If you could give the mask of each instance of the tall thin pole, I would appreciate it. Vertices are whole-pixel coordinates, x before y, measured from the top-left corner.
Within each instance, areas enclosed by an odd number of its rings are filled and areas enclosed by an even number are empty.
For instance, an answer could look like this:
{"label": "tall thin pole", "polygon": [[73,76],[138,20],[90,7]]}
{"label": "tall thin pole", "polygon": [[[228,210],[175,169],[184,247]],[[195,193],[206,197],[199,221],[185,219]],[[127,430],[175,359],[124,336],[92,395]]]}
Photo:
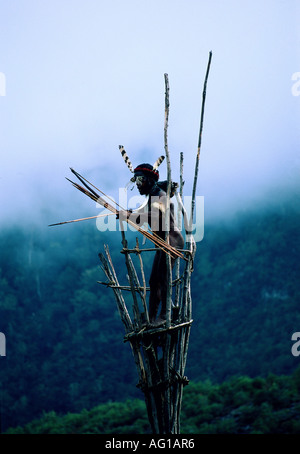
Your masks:
{"label": "tall thin pole", "polygon": [[[167,198],[166,202],[165,225],[165,239],[168,245],[169,243],[170,217],[170,203],[171,181],[171,168],[170,157],[168,147],[168,131],[169,109],[170,104],[169,101],[169,85],[168,74],[164,73],[165,85],[165,110],[164,133],[164,146],[166,158],[167,168]],[[167,284],[168,282],[167,291],[166,316],[166,326],[170,328],[171,322],[171,305],[172,283],[172,278],[171,261],[170,256],[166,255],[167,267]]]}
{"label": "tall thin pole", "polygon": [[[169,109],[170,104],[169,101],[169,85],[168,74],[164,73],[165,87],[165,110],[164,133],[164,145],[167,167],[167,193],[166,202],[165,225],[165,239],[167,244],[169,244],[170,218],[170,203],[171,181],[171,168],[170,157],[168,147],[168,131]],[[170,328],[171,324],[172,287],[172,276],[171,257],[167,254],[165,258],[167,267],[167,283],[166,306],[166,329]],[[164,378],[169,384],[170,380],[170,371],[171,349],[171,336],[167,334],[166,336],[163,356],[164,366]],[[166,426],[166,432],[170,433],[171,415],[171,393],[170,386],[168,386],[165,393],[164,412],[164,422]]]}
{"label": "tall thin pole", "polygon": [[204,114],[206,95],[206,90],[212,56],[212,52],[210,50],[206,74],[204,84],[202,96],[202,102],[200,122],[200,127],[199,132],[197,152],[196,159],[194,179],[193,185],[192,198],[191,214],[190,221],[190,228],[191,228],[193,221],[194,210],[195,204],[195,199],[197,183],[200,156],[200,152],[202,139],[202,135],[204,118]]}

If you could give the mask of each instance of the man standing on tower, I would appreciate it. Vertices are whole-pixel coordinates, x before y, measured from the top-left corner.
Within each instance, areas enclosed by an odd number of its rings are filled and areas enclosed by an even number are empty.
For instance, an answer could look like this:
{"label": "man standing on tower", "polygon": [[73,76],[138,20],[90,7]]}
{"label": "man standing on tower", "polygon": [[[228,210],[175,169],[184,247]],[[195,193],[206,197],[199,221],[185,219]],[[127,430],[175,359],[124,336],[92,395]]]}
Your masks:
{"label": "man standing on tower", "polygon": [[[153,165],[144,163],[137,166],[134,170],[134,177],[130,180],[136,183],[139,193],[148,197],[148,204],[141,210],[137,210],[133,213],[127,212],[120,212],[120,219],[126,216],[137,224],[141,225],[147,222],[153,232],[165,241],[165,217],[167,210],[167,194],[162,188],[161,182],[158,182],[159,178],[158,165]],[[160,325],[166,321],[167,282],[167,268],[166,253],[159,248],[157,248],[152,267],[149,283],[150,287],[149,310],[149,317],[151,325]],[[184,239],[180,231],[176,225],[174,215],[174,205],[170,202],[169,216],[170,214],[169,229],[169,243],[173,248],[182,249],[184,246]],[[173,268],[176,259],[171,257],[171,268]],[[157,319],[157,314],[161,302],[161,312]],[[129,161],[127,156],[127,161],[125,157],[125,162]],[[160,158],[161,163],[164,158]]]}

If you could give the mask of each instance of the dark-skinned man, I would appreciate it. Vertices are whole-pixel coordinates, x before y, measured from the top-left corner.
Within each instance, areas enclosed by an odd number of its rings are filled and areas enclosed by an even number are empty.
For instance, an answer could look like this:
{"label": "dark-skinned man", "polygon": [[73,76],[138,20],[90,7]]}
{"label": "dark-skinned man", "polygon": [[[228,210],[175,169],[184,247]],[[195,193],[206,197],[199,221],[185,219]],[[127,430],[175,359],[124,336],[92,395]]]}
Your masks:
{"label": "dark-skinned man", "polygon": [[[167,211],[167,196],[165,191],[158,185],[159,173],[152,165],[144,163],[137,166],[134,170],[134,176],[132,180],[136,183],[139,193],[148,197],[148,204],[141,210],[137,210],[133,213],[127,212],[120,212],[119,218],[127,216],[134,222],[140,225],[148,223],[153,233],[165,240],[165,215]],[[150,287],[149,310],[150,325],[157,326],[164,323],[166,319],[167,281],[167,272],[166,253],[159,248],[157,248],[154,259],[149,282]],[[177,228],[174,217],[174,205],[170,201],[170,208],[169,212],[170,216],[169,227],[169,245],[181,250],[184,246],[184,239],[179,229]],[[161,309],[159,317],[156,316],[161,302]],[[175,259],[171,257],[171,268],[175,263]]]}

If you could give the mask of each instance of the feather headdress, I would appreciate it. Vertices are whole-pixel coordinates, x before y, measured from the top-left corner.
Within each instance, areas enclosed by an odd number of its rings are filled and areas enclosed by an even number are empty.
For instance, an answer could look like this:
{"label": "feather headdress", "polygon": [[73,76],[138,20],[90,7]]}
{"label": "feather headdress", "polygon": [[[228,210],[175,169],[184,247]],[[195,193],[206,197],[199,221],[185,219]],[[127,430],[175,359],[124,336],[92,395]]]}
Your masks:
{"label": "feather headdress", "polygon": [[[123,145],[119,145],[119,149],[123,158],[125,163],[131,172],[134,173],[135,170],[134,170],[131,162]],[[153,167],[153,171],[157,171],[158,168],[164,160],[165,158],[166,157],[162,155],[156,160],[152,167]],[[132,180],[135,178],[133,177],[131,180]]]}

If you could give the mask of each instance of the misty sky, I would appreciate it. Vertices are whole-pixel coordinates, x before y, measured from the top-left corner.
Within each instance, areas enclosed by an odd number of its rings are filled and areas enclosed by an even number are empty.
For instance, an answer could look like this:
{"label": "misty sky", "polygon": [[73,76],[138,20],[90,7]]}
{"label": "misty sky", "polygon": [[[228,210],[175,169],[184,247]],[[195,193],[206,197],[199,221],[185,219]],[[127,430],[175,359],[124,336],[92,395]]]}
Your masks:
{"label": "misty sky", "polygon": [[[184,152],[185,193],[190,195],[198,138],[202,91],[209,51],[214,52],[208,84],[197,194],[205,196],[205,213],[223,213],[264,199],[271,189],[280,192],[298,182],[300,173],[299,142],[300,96],[293,96],[293,74],[300,72],[300,2],[296,0],[184,0],[119,1],[115,0],[0,0],[0,94],[0,141],[1,163],[0,188],[1,220],[6,222],[20,216],[27,221],[50,209],[49,223],[72,218],[97,214],[95,205],[74,189],[64,178],[70,175],[69,167],[73,167],[112,196],[119,186],[124,186],[132,176],[119,155],[118,144],[124,145],[134,165],[144,162],[153,163],[164,151],[163,133],[164,121],[164,73],[168,73],[170,85],[169,147],[174,179],[178,179],[180,151]],[[166,178],[166,163],[160,167],[161,178]]]}

